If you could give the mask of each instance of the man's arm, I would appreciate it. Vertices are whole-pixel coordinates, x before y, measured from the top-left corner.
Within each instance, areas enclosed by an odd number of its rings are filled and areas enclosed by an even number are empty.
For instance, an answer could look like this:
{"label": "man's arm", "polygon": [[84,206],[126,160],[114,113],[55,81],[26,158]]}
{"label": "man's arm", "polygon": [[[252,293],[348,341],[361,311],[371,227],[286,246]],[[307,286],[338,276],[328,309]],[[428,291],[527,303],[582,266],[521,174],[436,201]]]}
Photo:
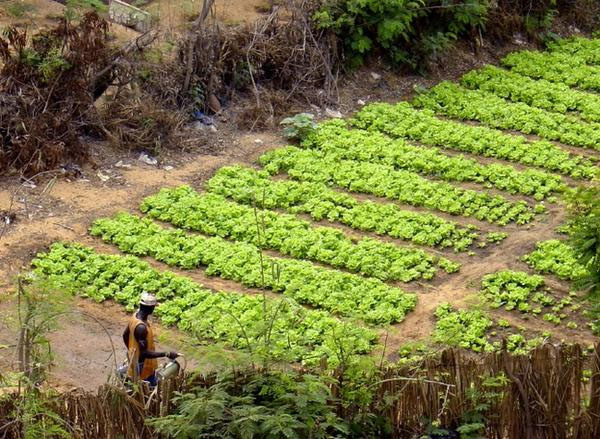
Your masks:
{"label": "man's arm", "polygon": [[129,336],[130,334],[129,327],[128,325],[122,335],[124,344],[127,349],[129,348]]}
{"label": "man's arm", "polygon": [[148,350],[147,337],[147,330],[146,325],[142,324],[138,324],[135,329],[134,335],[139,344],[140,348],[140,360],[150,359],[155,358],[168,357],[172,359],[177,357],[177,354],[174,352],[164,352],[154,351]]}

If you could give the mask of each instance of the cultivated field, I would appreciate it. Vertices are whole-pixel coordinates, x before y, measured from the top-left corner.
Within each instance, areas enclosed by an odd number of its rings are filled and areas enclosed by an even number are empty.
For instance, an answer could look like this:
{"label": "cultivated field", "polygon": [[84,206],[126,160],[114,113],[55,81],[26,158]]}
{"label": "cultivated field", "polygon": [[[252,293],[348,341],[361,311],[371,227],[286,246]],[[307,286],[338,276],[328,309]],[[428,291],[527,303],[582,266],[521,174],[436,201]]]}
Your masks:
{"label": "cultivated field", "polygon": [[585,311],[587,302],[570,284],[584,273],[565,240],[568,233],[561,195],[569,188],[591,181],[596,174],[600,143],[600,40],[570,39],[556,45],[548,52],[516,52],[504,58],[501,67],[488,66],[464,75],[457,83],[445,82],[419,93],[412,102],[368,104],[351,119],[326,120],[299,145],[273,149],[261,155],[256,166],[231,164],[220,168],[202,184],[166,187],[126,212],[94,221],[85,244],[60,241],[32,260],[36,272],[49,278],[54,285],[95,301],[114,300],[131,312],[143,290],[154,291],[161,302],[157,318],[209,343],[219,341],[234,349],[247,350],[266,345],[275,358],[308,364],[336,364],[349,353],[385,352],[392,360],[416,348],[415,341],[431,346],[456,345],[479,352],[505,348],[521,353],[546,340],[590,343],[594,340]]}

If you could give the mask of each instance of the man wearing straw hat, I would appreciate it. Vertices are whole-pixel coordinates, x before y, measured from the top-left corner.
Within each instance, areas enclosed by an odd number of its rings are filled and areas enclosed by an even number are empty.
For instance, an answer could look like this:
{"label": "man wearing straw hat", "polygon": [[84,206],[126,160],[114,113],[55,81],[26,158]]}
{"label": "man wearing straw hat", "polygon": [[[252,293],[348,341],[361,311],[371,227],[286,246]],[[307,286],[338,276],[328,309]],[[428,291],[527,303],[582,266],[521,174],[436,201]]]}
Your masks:
{"label": "man wearing straw hat", "polygon": [[134,381],[140,379],[148,382],[151,386],[155,386],[157,381],[155,373],[158,366],[157,358],[166,357],[170,359],[174,359],[179,355],[175,352],[159,352],[155,351],[154,335],[152,327],[148,321],[148,317],[153,313],[155,308],[158,304],[156,298],[153,294],[147,292],[143,292],[140,299],[140,305],[139,309],[131,318],[128,325],[123,334],[123,340],[128,350],[128,365],[127,376]]}

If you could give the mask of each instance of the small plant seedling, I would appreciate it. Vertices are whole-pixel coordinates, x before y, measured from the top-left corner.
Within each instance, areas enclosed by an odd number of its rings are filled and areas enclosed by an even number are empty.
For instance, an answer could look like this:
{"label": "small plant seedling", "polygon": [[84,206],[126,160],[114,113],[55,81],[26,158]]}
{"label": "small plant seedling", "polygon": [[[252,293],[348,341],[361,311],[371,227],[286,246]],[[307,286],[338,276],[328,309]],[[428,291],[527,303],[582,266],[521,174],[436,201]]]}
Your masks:
{"label": "small plant seedling", "polygon": [[284,126],[283,134],[288,140],[301,141],[303,140],[317,128],[317,124],[314,121],[314,115],[310,113],[299,113],[294,116],[286,118],[281,121],[280,125]]}

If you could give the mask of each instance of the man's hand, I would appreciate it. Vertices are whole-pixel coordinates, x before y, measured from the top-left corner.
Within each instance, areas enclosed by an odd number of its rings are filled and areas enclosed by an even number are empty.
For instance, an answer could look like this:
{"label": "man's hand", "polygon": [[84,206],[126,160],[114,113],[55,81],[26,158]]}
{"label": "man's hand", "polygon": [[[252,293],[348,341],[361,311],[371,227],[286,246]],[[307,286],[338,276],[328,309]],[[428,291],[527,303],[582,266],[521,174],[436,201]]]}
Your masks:
{"label": "man's hand", "polygon": [[179,355],[177,352],[172,351],[167,353],[166,357],[172,360],[176,359]]}

